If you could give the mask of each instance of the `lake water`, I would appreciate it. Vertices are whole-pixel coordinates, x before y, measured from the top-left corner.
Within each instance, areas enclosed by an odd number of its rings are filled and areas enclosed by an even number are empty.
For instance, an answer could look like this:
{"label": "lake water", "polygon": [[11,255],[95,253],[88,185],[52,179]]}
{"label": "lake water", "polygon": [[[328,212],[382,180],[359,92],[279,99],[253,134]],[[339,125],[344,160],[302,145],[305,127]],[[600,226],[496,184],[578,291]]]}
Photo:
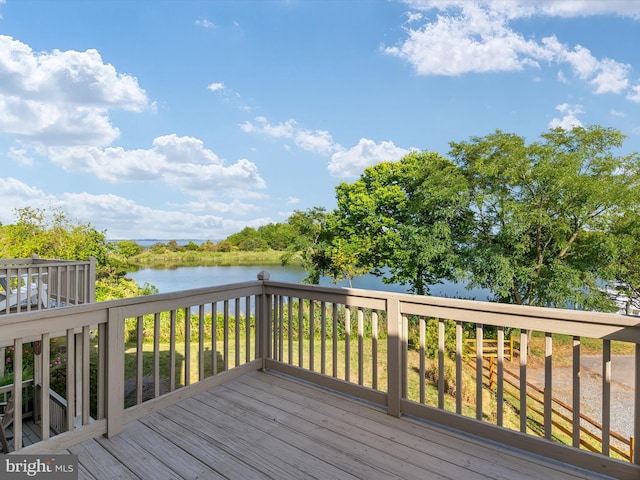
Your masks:
{"label": "lake water", "polygon": [[[163,293],[256,280],[259,272],[264,270],[270,273],[270,280],[293,283],[300,283],[306,276],[305,271],[298,267],[271,266],[218,266],[196,267],[181,267],[173,269],[157,269],[145,268],[134,272],[130,272],[126,275],[141,285],[146,282],[157,287],[160,293]],[[485,301],[489,295],[488,291],[480,289],[466,290],[464,285],[449,282],[431,287],[431,294],[435,296],[441,296],[453,298],[466,298]],[[380,278],[373,275],[364,275],[353,280],[352,287],[357,288],[404,293],[408,292],[409,287],[397,284],[384,284]],[[327,286],[334,285],[330,278],[323,278],[320,283]],[[349,287],[348,281],[341,281],[336,286]]]}

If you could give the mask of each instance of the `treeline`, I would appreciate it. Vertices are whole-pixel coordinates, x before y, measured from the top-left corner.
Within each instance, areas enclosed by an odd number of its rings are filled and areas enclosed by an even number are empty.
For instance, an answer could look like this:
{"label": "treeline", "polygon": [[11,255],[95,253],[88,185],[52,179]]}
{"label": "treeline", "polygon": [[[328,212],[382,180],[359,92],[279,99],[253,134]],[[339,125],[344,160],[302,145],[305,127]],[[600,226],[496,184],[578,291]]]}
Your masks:
{"label": "treeline", "polygon": [[294,227],[286,221],[285,223],[273,223],[256,228],[246,227],[242,231],[233,234],[218,242],[207,240],[199,244],[192,240],[183,245],[179,244],[176,239],[165,242],[157,242],[145,249],[134,241],[118,241],[114,246],[118,253],[126,257],[136,256],[146,250],[158,254],[169,252],[217,252],[250,251],[255,252],[271,250],[282,251],[287,249],[296,234]]}

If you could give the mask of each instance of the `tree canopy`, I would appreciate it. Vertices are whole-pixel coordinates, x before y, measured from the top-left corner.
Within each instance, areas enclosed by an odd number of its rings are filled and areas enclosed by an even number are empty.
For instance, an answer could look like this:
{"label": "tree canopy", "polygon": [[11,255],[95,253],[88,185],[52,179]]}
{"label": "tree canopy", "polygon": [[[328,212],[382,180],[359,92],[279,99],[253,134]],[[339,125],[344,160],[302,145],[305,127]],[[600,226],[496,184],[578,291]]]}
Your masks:
{"label": "tree canopy", "polygon": [[385,282],[407,284],[417,295],[428,292],[429,286],[440,282],[444,279],[454,279],[459,268],[460,250],[465,243],[471,217],[468,205],[466,180],[454,163],[436,153],[424,152],[411,152],[398,162],[383,162],[366,169],[358,180],[350,184],[342,182],[336,189],[338,207],[333,213],[334,242],[331,250],[333,260],[341,259],[342,266],[334,269],[334,275],[347,271],[346,264],[354,274],[358,268],[371,270],[381,276]]}
{"label": "tree canopy", "polygon": [[616,130],[595,126],[567,131],[558,128],[543,134],[541,140],[527,145],[523,137],[498,131],[485,137],[476,137],[467,142],[451,143],[451,154],[469,182],[471,209],[474,213],[474,228],[464,256],[472,285],[490,289],[500,302],[546,306],[578,305],[585,308],[606,309],[610,301],[602,292],[602,281],[609,280],[611,266],[619,259],[614,227],[618,219],[630,212],[638,193],[638,155],[616,156],[614,150],[622,146],[624,136]]}
{"label": "tree canopy", "polygon": [[489,135],[451,144],[450,158],[427,152],[413,152],[396,162],[383,162],[369,168],[354,183],[341,183],[336,189],[338,208],[328,216],[333,240],[328,248],[330,264],[325,271],[343,278],[369,269],[388,282],[408,283],[415,293],[427,293],[429,286],[444,280],[465,280],[469,286],[489,289],[497,301],[541,306],[576,307],[601,310],[613,309],[613,303],[602,287],[608,282],[614,282],[623,290],[636,295],[640,290],[640,279],[638,275],[640,219],[637,203],[640,184],[640,159],[638,154],[616,155],[625,138],[618,130],[591,125],[568,131],[558,128],[542,134],[539,140],[529,144],[520,136],[499,131]]}

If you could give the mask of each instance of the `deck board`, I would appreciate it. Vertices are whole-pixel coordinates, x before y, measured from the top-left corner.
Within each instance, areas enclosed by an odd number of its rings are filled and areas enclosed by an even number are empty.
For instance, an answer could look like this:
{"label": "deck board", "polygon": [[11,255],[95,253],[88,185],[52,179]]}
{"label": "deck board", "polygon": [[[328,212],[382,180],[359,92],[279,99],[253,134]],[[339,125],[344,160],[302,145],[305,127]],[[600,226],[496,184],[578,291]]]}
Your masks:
{"label": "deck board", "polygon": [[69,452],[79,456],[81,478],[213,479],[217,478],[340,479],[356,478],[377,479],[503,479],[507,480],[544,479],[601,479],[605,477],[544,459],[417,420],[392,418],[379,408],[306,384],[277,375],[254,372],[158,411],[126,426],[120,435],[108,439],[103,437],[69,448]]}

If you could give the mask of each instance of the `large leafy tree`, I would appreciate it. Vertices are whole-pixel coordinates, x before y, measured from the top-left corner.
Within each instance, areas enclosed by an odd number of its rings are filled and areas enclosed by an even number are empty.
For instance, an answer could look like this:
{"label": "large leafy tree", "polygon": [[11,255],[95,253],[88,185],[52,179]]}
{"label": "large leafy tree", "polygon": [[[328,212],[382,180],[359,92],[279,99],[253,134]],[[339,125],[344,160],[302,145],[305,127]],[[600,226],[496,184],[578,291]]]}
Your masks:
{"label": "large leafy tree", "polygon": [[286,250],[281,258],[283,264],[287,264],[294,260],[299,261],[307,273],[306,283],[318,284],[322,275],[329,270],[328,250],[330,242],[331,233],[327,226],[327,211],[321,207],[314,207],[304,211],[294,211],[288,220],[291,230],[294,234]]}
{"label": "large leafy tree", "polygon": [[471,206],[475,218],[473,235],[469,242],[466,257],[472,285],[490,289],[498,301],[509,303],[564,307],[573,305],[591,309],[608,309],[612,302],[602,292],[602,282],[609,280],[620,250],[612,228],[630,209],[638,199],[639,159],[637,154],[618,156],[613,153],[623,144],[624,137],[619,131],[598,126],[573,128],[573,130],[553,129],[542,135],[539,141],[529,144],[520,136],[499,131],[484,137],[475,137],[465,142],[451,143],[451,154],[469,181]]}
{"label": "large leafy tree", "polygon": [[[454,163],[436,153],[426,152],[412,152],[397,162],[383,162],[366,169],[359,179],[352,183],[341,183],[336,189],[338,207],[333,213],[333,229],[334,239],[332,252],[334,275],[342,270],[353,273],[370,270],[381,276],[385,282],[407,284],[417,294],[427,293],[430,286],[455,277],[459,266],[459,254],[465,242],[470,214],[468,210],[467,181]],[[344,264],[340,269],[336,266],[335,258],[340,258]]]}

